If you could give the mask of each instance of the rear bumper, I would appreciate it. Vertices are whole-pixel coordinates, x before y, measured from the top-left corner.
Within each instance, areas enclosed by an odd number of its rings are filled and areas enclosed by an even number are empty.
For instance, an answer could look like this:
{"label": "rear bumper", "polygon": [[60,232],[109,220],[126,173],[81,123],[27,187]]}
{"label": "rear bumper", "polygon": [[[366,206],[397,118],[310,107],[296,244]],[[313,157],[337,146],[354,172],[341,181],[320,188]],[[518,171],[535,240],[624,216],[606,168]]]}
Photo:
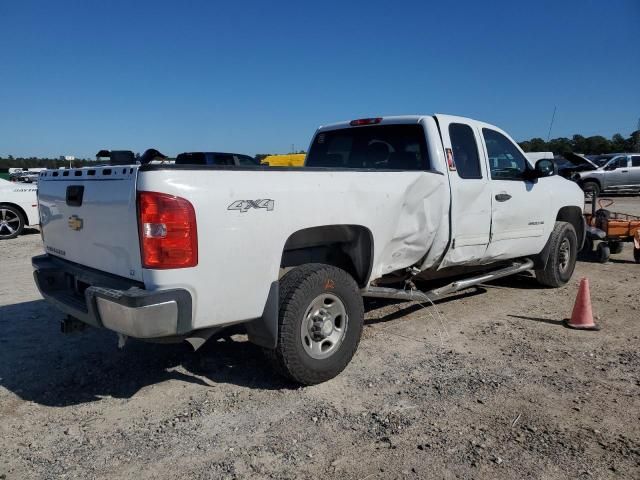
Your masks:
{"label": "rear bumper", "polygon": [[175,289],[152,291],[144,290],[143,284],[72,263],[50,255],[43,255],[32,258],[35,282],[43,297],[63,312],[93,326],[102,327],[133,337],[146,339],[168,337],[189,333],[192,329],[192,299],[190,293],[183,289]]}

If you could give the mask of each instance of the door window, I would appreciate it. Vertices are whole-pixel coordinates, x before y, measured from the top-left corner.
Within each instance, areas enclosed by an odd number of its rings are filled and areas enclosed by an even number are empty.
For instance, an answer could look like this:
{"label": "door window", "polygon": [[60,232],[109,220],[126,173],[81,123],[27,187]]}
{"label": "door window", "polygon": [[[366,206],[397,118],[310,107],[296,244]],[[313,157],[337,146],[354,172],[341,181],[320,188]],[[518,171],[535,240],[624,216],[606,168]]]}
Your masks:
{"label": "door window", "polygon": [[635,167],[640,167],[640,156],[632,156],[632,166]]}
{"label": "door window", "polygon": [[454,162],[459,176],[464,179],[481,179],[482,175],[481,171],[477,145],[472,128],[468,125],[456,123],[449,124],[449,132],[453,153]]}
{"label": "door window", "polygon": [[215,153],[213,164],[216,165],[220,165],[231,166],[235,165],[234,159],[232,154],[220,153],[216,154]]}
{"label": "door window", "polygon": [[623,168],[627,167],[628,166],[628,162],[627,157],[621,156],[623,157],[616,157],[609,162],[608,167]]}
{"label": "door window", "polygon": [[510,180],[523,180],[525,171],[528,169],[528,163],[525,157],[513,143],[507,137],[496,131],[486,128],[482,130],[487,150],[491,175],[491,179]]}

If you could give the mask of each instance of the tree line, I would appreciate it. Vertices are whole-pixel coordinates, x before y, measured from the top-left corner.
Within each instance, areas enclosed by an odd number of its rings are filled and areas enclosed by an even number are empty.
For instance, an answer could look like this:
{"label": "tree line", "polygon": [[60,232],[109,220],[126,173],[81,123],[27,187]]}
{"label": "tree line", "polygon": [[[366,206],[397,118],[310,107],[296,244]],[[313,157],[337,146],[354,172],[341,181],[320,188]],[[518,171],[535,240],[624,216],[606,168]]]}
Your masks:
{"label": "tree line", "polygon": [[549,151],[561,155],[570,152],[595,155],[599,154],[618,153],[640,153],[640,130],[637,130],[625,139],[621,134],[617,133],[612,136],[611,139],[599,135],[587,137],[578,134],[574,135],[570,138],[562,137],[556,138],[546,141],[541,138],[534,138],[518,143],[525,152]]}
{"label": "tree line", "polygon": [[[14,157],[9,154],[6,158],[0,157],[0,170],[5,170],[9,168],[50,168],[69,167],[70,161],[51,158],[25,157]],[[73,167],[77,167],[88,166],[95,162],[95,160],[81,159],[76,159],[70,162]]]}
{"label": "tree line", "polygon": [[[538,137],[519,142],[520,147],[526,152],[539,151],[549,151],[560,155],[570,152],[586,154],[602,154],[623,152],[632,153],[640,153],[640,130],[636,130],[627,139],[618,133],[614,135],[609,139],[599,135],[587,137],[577,134],[570,138],[564,137],[556,138],[546,141]],[[53,168],[68,167],[70,162],[56,158],[19,157],[9,156],[0,158],[0,170],[5,170],[9,168]],[[96,162],[92,159],[76,159],[71,162],[72,167],[90,166]],[[257,154],[255,158],[260,160],[270,154]],[[302,150],[297,153],[307,153]]]}

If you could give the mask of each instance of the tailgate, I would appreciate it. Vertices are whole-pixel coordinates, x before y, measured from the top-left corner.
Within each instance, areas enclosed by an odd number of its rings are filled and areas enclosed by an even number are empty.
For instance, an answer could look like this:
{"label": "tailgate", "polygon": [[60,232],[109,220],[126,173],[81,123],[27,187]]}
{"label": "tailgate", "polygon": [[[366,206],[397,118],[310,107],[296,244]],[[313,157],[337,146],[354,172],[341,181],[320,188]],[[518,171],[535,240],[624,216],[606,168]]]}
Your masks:
{"label": "tailgate", "polygon": [[120,166],[57,170],[48,170],[40,174],[38,186],[38,198],[45,251],[50,254],[92,268],[131,279],[142,281],[136,202],[136,179],[138,168],[134,166]]}

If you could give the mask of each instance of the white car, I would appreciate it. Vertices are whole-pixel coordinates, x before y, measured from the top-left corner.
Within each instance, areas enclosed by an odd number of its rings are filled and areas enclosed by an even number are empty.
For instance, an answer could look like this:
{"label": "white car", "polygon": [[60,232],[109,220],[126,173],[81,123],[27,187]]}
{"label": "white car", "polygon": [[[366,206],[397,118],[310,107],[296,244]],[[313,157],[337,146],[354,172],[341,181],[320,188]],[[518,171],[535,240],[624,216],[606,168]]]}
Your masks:
{"label": "white car", "polygon": [[22,233],[25,226],[30,226],[37,225],[39,222],[37,199],[37,184],[12,182],[0,179],[0,240],[4,240],[14,238]]}
{"label": "white car", "polygon": [[[301,384],[319,383],[335,376],[349,363],[358,345],[363,327],[363,296],[427,301],[486,281],[532,269],[541,285],[557,288],[570,280],[585,234],[582,191],[576,184],[556,175],[553,160],[541,159],[534,166],[510,137],[495,126],[466,118],[443,115],[419,115],[355,120],[322,127],[314,134],[304,168],[251,166],[171,165],[113,166],[42,172],[38,183],[45,254],[33,258],[35,278],[42,295],[68,315],[62,329],[68,331],[86,324],[109,329],[122,335],[159,341],[186,340],[197,346],[225,326],[244,323],[250,340],[264,348],[278,370]],[[451,278],[451,284],[423,292],[415,288],[417,280],[431,281]]]}

